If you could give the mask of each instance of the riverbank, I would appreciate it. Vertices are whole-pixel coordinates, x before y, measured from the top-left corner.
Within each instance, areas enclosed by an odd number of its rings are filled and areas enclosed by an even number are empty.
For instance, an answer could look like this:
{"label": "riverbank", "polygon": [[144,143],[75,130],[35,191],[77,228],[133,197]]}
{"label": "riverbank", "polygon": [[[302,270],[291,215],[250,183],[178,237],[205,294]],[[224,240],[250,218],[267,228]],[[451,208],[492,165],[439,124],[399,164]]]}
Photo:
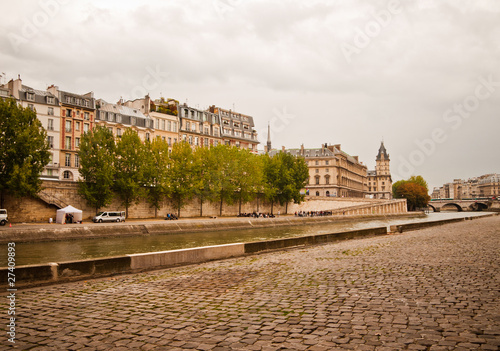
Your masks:
{"label": "riverbank", "polygon": [[425,217],[423,212],[412,213],[379,215],[354,215],[346,216],[342,215],[309,217],[283,216],[272,218],[240,218],[232,217],[208,219],[204,218],[192,219],[183,219],[171,221],[161,220],[135,220],[119,223],[96,223],[68,224],[64,225],[58,224],[20,224],[9,227],[0,227],[0,245],[13,241],[17,243],[28,242],[58,241],[62,240],[104,238],[126,236],[139,236],[157,234],[187,233],[205,231],[220,231],[233,229],[245,229],[288,226],[294,226],[352,221],[363,221],[377,219],[408,218]]}

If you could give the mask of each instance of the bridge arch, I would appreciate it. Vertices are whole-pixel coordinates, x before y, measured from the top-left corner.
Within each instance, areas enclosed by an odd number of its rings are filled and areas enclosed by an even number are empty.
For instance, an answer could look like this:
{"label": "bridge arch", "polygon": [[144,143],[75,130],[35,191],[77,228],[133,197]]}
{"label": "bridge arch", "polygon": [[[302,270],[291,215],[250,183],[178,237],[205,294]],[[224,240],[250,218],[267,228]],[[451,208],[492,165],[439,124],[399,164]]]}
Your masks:
{"label": "bridge arch", "polygon": [[480,202],[475,202],[469,206],[469,209],[473,211],[483,211],[488,209],[488,204],[487,204]]}
{"label": "bridge arch", "polygon": [[436,207],[430,204],[428,204],[427,207],[431,209],[432,209],[433,212],[439,212],[436,208]]}
{"label": "bridge arch", "polygon": [[443,210],[443,208],[448,207],[448,208],[450,207],[454,207],[456,208],[458,212],[462,212],[463,210],[463,208],[459,205],[455,203],[446,203],[441,206],[441,210]]}

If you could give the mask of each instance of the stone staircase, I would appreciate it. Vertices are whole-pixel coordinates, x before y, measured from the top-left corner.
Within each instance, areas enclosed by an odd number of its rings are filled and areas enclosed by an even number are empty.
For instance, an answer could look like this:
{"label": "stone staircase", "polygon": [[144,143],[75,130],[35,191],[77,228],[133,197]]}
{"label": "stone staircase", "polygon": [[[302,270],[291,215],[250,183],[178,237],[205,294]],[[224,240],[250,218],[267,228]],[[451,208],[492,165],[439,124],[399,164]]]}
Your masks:
{"label": "stone staircase", "polygon": [[60,199],[44,191],[42,191],[38,193],[39,198],[43,201],[50,205],[53,205],[59,208],[63,208],[69,205]]}

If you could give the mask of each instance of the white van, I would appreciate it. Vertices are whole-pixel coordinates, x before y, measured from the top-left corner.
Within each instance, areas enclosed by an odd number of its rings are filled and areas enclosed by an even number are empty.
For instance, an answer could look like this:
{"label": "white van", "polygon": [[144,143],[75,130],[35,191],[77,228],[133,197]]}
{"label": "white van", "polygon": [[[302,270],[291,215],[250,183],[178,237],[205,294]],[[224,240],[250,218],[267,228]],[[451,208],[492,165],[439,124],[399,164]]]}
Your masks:
{"label": "white van", "polygon": [[104,211],[106,212],[101,212],[96,215],[92,219],[94,223],[111,222],[124,222],[126,218],[125,215],[125,211]]}
{"label": "white van", "polygon": [[5,209],[0,209],[0,226],[4,226],[8,221],[7,210]]}

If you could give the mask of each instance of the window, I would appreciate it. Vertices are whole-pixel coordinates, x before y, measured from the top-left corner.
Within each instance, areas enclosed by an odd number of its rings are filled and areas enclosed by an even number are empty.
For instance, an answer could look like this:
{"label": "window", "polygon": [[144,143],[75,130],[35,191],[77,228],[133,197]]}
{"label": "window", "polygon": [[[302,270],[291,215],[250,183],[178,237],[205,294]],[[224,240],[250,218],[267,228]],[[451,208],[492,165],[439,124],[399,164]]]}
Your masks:
{"label": "window", "polygon": [[75,158],[75,167],[79,167],[79,157],[76,153]]}
{"label": "window", "polygon": [[67,132],[71,132],[71,121],[66,121],[65,126],[65,131]]}
{"label": "window", "polygon": [[66,154],[65,157],[65,166],[67,167],[71,167],[71,154]]}
{"label": "window", "polygon": [[236,130],[235,129],[234,134],[236,137],[240,137],[240,132]]}
{"label": "window", "polygon": [[65,116],[68,117],[72,117],[72,110],[70,109],[66,109],[66,113]]}
{"label": "window", "polygon": [[190,122],[186,122],[186,128],[185,129],[189,131],[190,127]]}
{"label": "window", "polygon": [[54,104],[55,102],[54,97],[48,96],[47,97],[47,103],[50,104]]}
{"label": "window", "polygon": [[35,111],[34,106],[33,104],[28,104],[28,108],[32,111]]}
{"label": "window", "polygon": [[150,133],[146,133],[146,136],[145,137],[148,142],[150,139]]}
{"label": "window", "polygon": [[75,129],[76,131],[80,131],[80,123],[78,120],[75,125]]}
{"label": "window", "polygon": [[329,165],[329,161],[327,160],[325,160],[325,165]]}
{"label": "window", "polygon": [[164,130],[165,130],[165,120],[161,120],[161,129]]}
{"label": "window", "polygon": [[192,126],[192,132],[196,132],[196,124],[194,123],[193,122],[191,128]]}
{"label": "window", "polygon": [[171,131],[172,127],[172,122],[171,121],[167,121],[167,130],[170,131]]}
{"label": "window", "polygon": [[89,107],[90,105],[89,100],[83,100],[83,104],[85,107]]}
{"label": "window", "polygon": [[317,176],[315,178],[315,184],[318,185],[320,184],[320,178],[321,177]]}
{"label": "window", "polygon": [[84,130],[83,128],[84,133],[88,132],[89,130],[89,124],[85,123],[84,126]]}
{"label": "window", "polygon": [[52,107],[48,107],[48,111],[47,114],[53,116],[54,114],[54,108]]}
{"label": "window", "polygon": [[48,119],[48,121],[47,130],[51,130],[50,131],[54,130],[54,122],[53,124],[54,120],[52,119]]}
{"label": "window", "polygon": [[80,138],[75,138],[75,148],[79,148],[80,142]]}
{"label": "window", "polygon": [[194,141],[195,139],[195,145],[198,146],[199,144],[199,138],[197,137],[195,137]]}
{"label": "window", "polygon": [[122,121],[122,115],[120,114],[116,114],[116,121],[117,123],[121,123]]}
{"label": "window", "polygon": [[70,150],[71,148],[71,137],[67,136],[65,138],[65,149],[66,149]]}
{"label": "window", "polygon": [[121,138],[122,132],[121,134],[121,129],[119,128],[117,128],[117,137],[120,138]]}
{"label": "window", "polygon": [[191,134],[188,138],[188,142],[191,146],[193,144],[193,140]]}
{"label": "window", "polygon": [[63,175],[64,179],[72,179],[72,173],[69,171],[64,171]]}
{"label": "window", "polygon": [[171,146],[172,144],[172,138],[170,137],[168,137],[168,145]]}
{"label": "window", "polygon": [[328,173],[329,172],[329,168],[326,168],[325,171],[326,172]]}
{"label": "window", "polygon": [[209,133],[209,129],[210,128],[206,127],[204,129],[204,134],[208,134],[207,135],[211,133]]}
{"label": "window", "polygon": [[315,165],[319,165],[319,161],[317,159],[315,162]]}
{"label": "window", "polygon": [[319,191],[316,191],[316,196],[320,196],[320,195]]}
{"label": "window", "polygon": [[172,122],[172,126],[173,126],[172,130],[173,132],[177,132],[177,122]]}
{"label": "window", "polygon": [[49,146],[49,148],[53,148],[54,146],[54,137],[52,136],[48,136],[47,139]]}
{"label": "window", "polygon": [[204,146],[207,147],[208,147],[209,143],[209,139],[208,138],[204,138]]}
{"label": "window", "polygon": [[36,100],[35,99],[35,97],[34,93],[28,92],[26,96],[27,96],[27,100],[32,101]]}
{"label": "window", "polygon": [[315,173],[319,173],[319,169],[315,169]]}
{"label": "window", "polygon": [[71,103],[71,97],[70,96],[66,96],[65,99],[66,103]]}
{"label": "window", "polygon": [[330,184],[330,177],[331,176],[327,175],[325,177],[325,184],[328,184],[326,185]]}

